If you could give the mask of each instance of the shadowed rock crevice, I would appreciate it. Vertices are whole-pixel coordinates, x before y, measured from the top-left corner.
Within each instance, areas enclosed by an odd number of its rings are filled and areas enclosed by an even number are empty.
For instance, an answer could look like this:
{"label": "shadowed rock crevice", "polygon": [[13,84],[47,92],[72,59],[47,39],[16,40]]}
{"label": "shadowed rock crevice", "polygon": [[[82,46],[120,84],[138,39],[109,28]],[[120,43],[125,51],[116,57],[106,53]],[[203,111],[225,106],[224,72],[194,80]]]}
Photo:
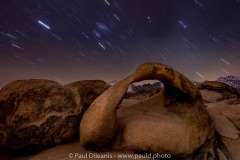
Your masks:
{"label": "shadowed rock crevice", "polygon": [[72,82],[72,83],[65,85],[67,87],[77,91],[79,98],[80,96],[80,101],[85,108],[87,109],[94,100],[106,90],[111,86],[105,83],[107,82],[105,82],[101,80],[82,80],[80,81]]}

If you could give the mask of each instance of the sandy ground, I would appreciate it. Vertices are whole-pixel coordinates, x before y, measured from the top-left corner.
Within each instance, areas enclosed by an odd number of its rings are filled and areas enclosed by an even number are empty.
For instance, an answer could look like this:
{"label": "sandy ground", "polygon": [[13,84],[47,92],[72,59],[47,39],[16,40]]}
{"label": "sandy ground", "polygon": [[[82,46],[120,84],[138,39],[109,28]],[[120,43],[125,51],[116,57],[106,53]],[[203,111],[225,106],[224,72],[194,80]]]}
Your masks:
{"label": "sandy ground", "polygon": [[[19,157],[12,159],[15,160],[59,160],[63,160],[82,159],[88,160],[97,159],[107,159],[116,160],[123,159],[125,160],[130,159],[128,160],[136,159],[141,160],[152,159],[150,158],[140,158],[140,155],[130,153],[114,152],[94,152],[85,150],[81,147],[79,142],[73,142],[71,143],[65,144],[54,147],[41,152],[35,155],[27,157]],[[128,156],[132,156],[132,158],[125,158]]]}

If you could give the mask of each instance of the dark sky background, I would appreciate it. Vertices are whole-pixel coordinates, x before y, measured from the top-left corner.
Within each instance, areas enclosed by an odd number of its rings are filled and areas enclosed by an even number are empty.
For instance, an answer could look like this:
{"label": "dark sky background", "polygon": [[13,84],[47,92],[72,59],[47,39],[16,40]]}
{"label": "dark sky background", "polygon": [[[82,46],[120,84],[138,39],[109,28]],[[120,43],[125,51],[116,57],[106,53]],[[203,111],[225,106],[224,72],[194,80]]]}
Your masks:
{"label": "dark sky background", "polygon": [[14,80],[35,78],[55,80],[63,84],[78,80],[87,79],[102,79],[106,81],[119,80],[132,73],[139,64],[149,61],[153,61],[168,64],[185,75],[190,79],[197,81],[210,80],[215,80],[221,76],[233,75],[240,76],[240,0],[0,0],[0,84],[4,85]]}

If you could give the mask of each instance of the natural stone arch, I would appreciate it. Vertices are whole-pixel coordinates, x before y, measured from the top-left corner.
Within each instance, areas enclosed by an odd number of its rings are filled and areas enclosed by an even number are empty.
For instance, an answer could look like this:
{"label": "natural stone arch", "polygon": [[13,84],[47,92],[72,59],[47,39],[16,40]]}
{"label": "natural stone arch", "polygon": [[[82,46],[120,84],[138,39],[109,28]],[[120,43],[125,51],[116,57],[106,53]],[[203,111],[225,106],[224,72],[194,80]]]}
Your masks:
{"label": "natural stone arch", "polygon": [[[129,76],[112,86],[96,99],[85,113],[80,124],[80,142],[83,147],[94,149],[104,149],[102,148],[115,149],[136,152],[169,153],[178,157],[186,157],[192,154],[207,143],[210,143],[209,139],[213,139],[214,130],[213,126],[205,109],[200,92],[187,78],[180,73],[174,70],[168,65],[153,62],[142,64],[136,69],[135,73]],[[164,83],[164,89],[159,93],[149,99],[127,107],[123,107],[117,110],[117,107],[121,102],[126,92],[128,87],[131,83],[148,79],[157,79]]]}

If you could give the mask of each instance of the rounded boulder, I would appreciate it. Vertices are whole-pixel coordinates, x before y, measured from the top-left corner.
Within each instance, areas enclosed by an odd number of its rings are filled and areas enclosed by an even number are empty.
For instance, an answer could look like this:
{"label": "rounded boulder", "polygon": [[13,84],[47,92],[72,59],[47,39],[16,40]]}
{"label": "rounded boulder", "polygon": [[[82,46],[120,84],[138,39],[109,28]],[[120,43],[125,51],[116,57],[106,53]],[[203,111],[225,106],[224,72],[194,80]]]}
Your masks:
{"label": "rounded boulder", "polygon": [[79,123],[83,114],[83,106],[78,102],[80,101],[77,93],[70,89],[61,85],[56,82],[48,80],[36,80],[20,80],[10,83],[0,90],[0,148],[5,148],[17,150],[22,150],[30,152],[34,152],[68,141],[78,134]]}

